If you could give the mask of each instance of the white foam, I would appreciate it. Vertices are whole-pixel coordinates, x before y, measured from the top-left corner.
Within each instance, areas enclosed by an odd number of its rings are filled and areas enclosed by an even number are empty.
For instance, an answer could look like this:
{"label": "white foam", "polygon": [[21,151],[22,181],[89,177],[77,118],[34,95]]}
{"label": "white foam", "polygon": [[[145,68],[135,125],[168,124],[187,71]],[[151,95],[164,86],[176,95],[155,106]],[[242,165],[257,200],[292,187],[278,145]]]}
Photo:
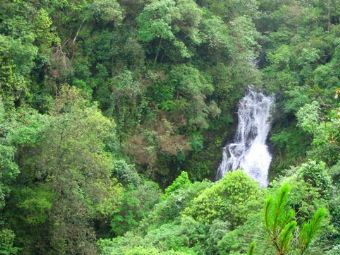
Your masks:
{"label": "white foam", "polygon": [[266,140],[270,129],[270,110],[273,104],[273,97],[264,95],[263,93],[249,89],[245,97],[240,100],[238,112],[238,125],[234,143],[227,144],[223,149],[223,156],[222,161],[218,169],[217,174],[218,178],[222,177],[225,173],[239,168],[245,171],[250,176],[259,182],[263,186],[267,186],[268,182],[268,172],[272,158],[269,152],[266,144]]}

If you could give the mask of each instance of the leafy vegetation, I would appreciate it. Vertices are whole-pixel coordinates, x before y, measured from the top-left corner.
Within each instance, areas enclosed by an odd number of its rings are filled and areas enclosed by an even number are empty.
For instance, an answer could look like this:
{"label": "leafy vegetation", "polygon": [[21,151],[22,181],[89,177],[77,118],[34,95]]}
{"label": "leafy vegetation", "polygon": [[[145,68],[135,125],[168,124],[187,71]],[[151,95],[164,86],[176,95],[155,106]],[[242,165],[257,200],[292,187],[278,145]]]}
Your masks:
{"label": "leafy vegetation", "polygon": [[[228,0],[81,0],[47,1],[1,0],[0,5],[0,255],[75,255],[79,254],[126,255],[158,254],[171,255],[205,254],[238,255],[339,254],[340,230],[340,107],[339,103],[340,63],[340,2],[335,0]],[[268,188],[261,187],[240,170],[229,173],[221,180],[215,182],[215,173],[221,157],[221,147],[234,134],[237,103],[249,85],[276,96],[270,141],[273,157]]]}

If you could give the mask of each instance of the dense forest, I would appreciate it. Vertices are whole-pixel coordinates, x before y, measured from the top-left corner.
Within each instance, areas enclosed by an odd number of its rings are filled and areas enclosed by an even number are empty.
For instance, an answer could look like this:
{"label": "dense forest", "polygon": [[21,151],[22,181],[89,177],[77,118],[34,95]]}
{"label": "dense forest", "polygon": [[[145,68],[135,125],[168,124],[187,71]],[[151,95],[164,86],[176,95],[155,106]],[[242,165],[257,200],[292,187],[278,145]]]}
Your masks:
{"label": "dense forest", "polygon": [[[203,254],[240,255],[340,255],[340,96],[340,0],[30,0],[0,0],[0,255],[185,255]],[[249,87],[275,97],[268,143],[273,159],[270,167],[268,188],[261,186],[241,169],[229,172],[216,182],[216,172],[222,157],[222,147],[233,138],[236,129],[238,101],[244,96]]]}

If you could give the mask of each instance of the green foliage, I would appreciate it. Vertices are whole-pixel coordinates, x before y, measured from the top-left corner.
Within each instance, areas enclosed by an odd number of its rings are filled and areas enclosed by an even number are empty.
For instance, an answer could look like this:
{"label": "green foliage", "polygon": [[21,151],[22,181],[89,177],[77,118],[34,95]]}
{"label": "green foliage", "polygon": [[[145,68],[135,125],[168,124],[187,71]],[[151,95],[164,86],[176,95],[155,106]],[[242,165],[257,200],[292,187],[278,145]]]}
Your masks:
{"label": "green foliage", "polygon": [[314,161],[310,161],[308,162],[303,164],[299,167],[298,172],[298,177],[318,190],[319,193],[323,196],[327,197],[332,191],[332,181],[327,171],[326,166],[323,162],[318,163]]}
{"label": "green foliage", "polygon": [[175,87],[176,94],[176,99],[174,100],[176,112],[184,112],[187,120],[188,127],[195,130],[196,128],[203,129],[208,128],[208,124],[207,120],[209,112],[209,107],[205,101],[206,97],[213,92],[213,87],[207,78],[196,69],[190,66],[185,65],[174,68],[170,73],[170,84]]}
{"label": "green foliage", "polygon": [[[114,239],[112,241],[108,240],[102,240],[100,246],[103,251],[103,254],[128,254],[133,251],[141,251],[145,252],[151,250],[159,251],[159,254],[195,254],[195,244],[202,239],[204,231],[204,227],[191,218],[184,218],[179,222],[175,222],[162,225],[159,228],[150,230],[145,237],[135,236],[131,236],[131,233],[123,237]],[[130,243],[129,238],[134,238],[134,242]],[[187,246],[193,247],[191,249]]]}
{"label": "green foliage", "polygon": [[205,12],[204,15],[206,16],[202,23],[203,28],[202,29],[202,43],[206,44],[208,45],[210,49],[219,50],[219,49],[226,50],[228,49],[229,45],[231,39],[229,34],[227,28],[223,22],[219,17],[212,15],[211,16],[209,12]]}
{"label": "green foliage", "polygon": [[189,249],[181,251],[175,251],[171,250],[167,251],[163,251],[154,247],[146,247],[140,246],[132,248],[127,248],[118,250],[118,251],[114,249],[114,247],[107,246],[108,243],[104,241],[105,242],[100,242],[99,245],[101,249],[101,254],[108,255],[124,254],[129,255],[159,255],[157,254],[166,255],[192,255],[196,254],[194,252],[189,250]]}
{"label": "green foliage", "polygon": [[253,255],[254,254],[254,250],[255,250],[256,245],[254,242],[252,243],[251,244],[248,251],[247,255]]}
{"label": "green foliage", "polygon": [[[340,230],[339,191],[340,113],[338,104],[340,73],[340,5],[338,1],[202,0],[120,0],[44,1],[2,0],[0,7],[0,253],[34,255],[91,254],[251,254],[272,255],[279,246],[281,252],[295,254],[337,254]],[[233,136],[236,104],[249,84],[275,94],[276,99],[270,143],[273,156],[270,175],[270,189],[262,188],[238,170],[218,182],[202,181],[207,178],[213,179],[224,141]],[[265,192],[272,198],[268,203],[268,232],[259,209]],[[316,235],[326,215],[324,209],[330,209],[330,224]],[[287,198],[287,190],[276,191],[283,182],[291,183],[291,191]],[[262,238],[269,234],[273,237],[277,247]],[[295,211],[295,216],[289,214],[290,209]],[[157,185],[165,189],[162,194]]]}
{"label": "green foliage", "polygon": [[210,187],[212,183],[205,181],[201,182],[196,182],[182,189],[179,189],[171,193],[167,196],[165,200],[164,199],[154,207],[154,209],[146,219],[142,223],[142,228],[153,228],[159,225],[171,222],[178,218],[181,214],[191,203],[194,198],[198,196],[201,192]]}
{"label": "green foliage", "polygon": [[314,101],[310,104],[308,104],[300,108],[296,115],[300,126],[305,131],[312,134],[315,133],[315,128],[317,128],[317,125],[316,125],[319,121],[319,115],[320,107],[318,103],[319,102]]}
{"label": "green foliage", "polygon": [[[19,177],[19,183],[34,180],[36,184],[32,187],[22,187],[15,192],[14,201],[10,201],[11,207],[18,208],[21,212],[18,216],[18,225],[21,219],[32,228],[38,228],[48,220],[47,227],[51,234],[48,239],[59,254],[71,254],[80,248],[74,248],[81,242],[88,243],[82,248],[85,252],[89,252],[95,248],[92,242],[94,233],[90,224],[91,219],[105,215],[109,215],[119,199],[121,188],[111,176],[112,159],[109,153],[105,151],[105,144],[112,136],[114,124],[100,113],[95,106],[90,107],[86,106],[87,102],[81,98],[76,89],[64,87],[61,95],[57,99],[51,114],[50,122],[45,126],[36,125],[37,121],[28,122],[28,127],[17,129],[13,136],[25,139],[12,139],[28,146],[18,154],[25,152],[31,156],[20,160],[22,173]],[[39,142],[33,139],[38,131],[40,136]],[[37,244],[31,244],[33,248]]]}
{"label": "green foliage", "polygon": [[308,223],[303,223],[302,228],[299,232],[297,247],[295,248],[293,243],[296,229],[297,227],[297,223],[294,219],[295,211],[289,208],[289,195],[291,188],[288,184],[284,184],[277,193],[275,197],[271,196],[267,201],[265,207],[264,216],[265,228],[268,234],[270,241],[278,254],[289,254],[291,251],[298,250],[298,254],[305,254],[312,240],[322,227],[322,223],[325,219],[327,215],[327,211],[325,208],[321,208],[316,211],[312,219]]}
{"label": "green foliage", "polygon": [[10,191],[10,185],[14,181],[16,177],[19,173],[19,169],[14,159],[16,151],[15,146],[11,142],[9,138],[9,132],[12,132],[13,130],[10,123],[6,122],[6,118],[9,118],[9,114],[7,114],[0,98],[0,211],[5,205],[5,199],[7,195]]}
{"label": "green foliage", "polygon": [[327,255],[335,255],[339,253],[340,251],[340,246],[338,245],[335,246],[330,250],[325,254]]}
{"label": "green foliage", "polygon": [[307,250],[316,234],[322,226],[322,224],[323,220],[327,217],[328,213],[326,209],[324,208],[319,208],[315,213],[312,219],[308,222],[303,224],[302,228],[299,235],[299,249],[301,254],[305,254],[306,249]]}
{"label": "green foliage", "polygon": [[256,243],[255,251],[254,249],[255,254],[273,254],[271,247],[269,247],[267,242],[263,242],[263,238],[266,234],[263,228],[263,224],[261,221],[261,213],[254,211],[254,214],[250,216],[246,222],[242,225],[233,230],[227,229],[222,237],[216,243],[218,254],[226,255],[229,254],[237,255],[242,254],[247,254],[249,250],[252,243]]}
{"label": "green foliage", "polygon": [[198,243],[203,236],[205,229],[202,225],[191,218],[183,217],[181,220],[180,224],[176,224],[176,222],[162,225],[159,229],[150,230],[145,237],[145,241],[148,243],[154,243],[156,247],[163,247],[167,250],[180,250],[186,247],[191,247]]}
{"label": "green foliage", "polygon": [[193,151],[196,152],[202,151],[202,150],[204,147],[203,143],[204,139],[202,135],[199,133],[193,133],[193,135],[191,137],[190,144]]}
{"label": "green foliage", "polygon": [[3,208],[5,205],[5,197],[9,191],[9,186],[8,186],[15,178],[18,175],[19,171],[17,164],[14,162],[15,148],[12,146],[8,146],[0,144],[0,171],[0,204],[0,208]]}
{"label": "green foliage", "polygon": [[33,187],[34,188],[26,187],[14,191],[14,200],[17,202],[16,207],[20,211],[19,216],[26,224],[34,226],[35,225],[44,223],[48,219],[50,210],[52,209],[54,195],[48,186],[44,186],[40,185],[41,186]]}
{"label": "green foliage", "polygon": [[121,183],[124,185],[132,185],[137,187],[141,182],[142,181],[135,168],[134,165],[128,164],[125,160],[121,159],[114,160],[113,165],[113,174],[119,181]]}
{"label": "green foliage", "polygon": [[306,131],[310,133],[313,137],[311,150],[309,152],[310,157],[317,160],[321,160],[325,161],[328,165],[332,165],[336,163],[338,150],[338,139],[339,135],[336,127],[337,127],[339,123],[339,119],[337,115],[338,110],[333,110],[328,114],[327,119],[323,121],[319,121],[320,117],[318,112],[320,111],[319,106],[317,102],[313,102],[312,104],[306,105],[300,109],[297,115],[299,121],[299,125]]}
{"label": "green foliage", "polygon": [[280,128],[278,133],[274,131],[270,139],[272,143],[275,147],[275,152],[276,156],[273,160],[272,165],[272,169],[271,174],[276,175],[284,174],[284,173],[290,166],[295,164],[295,162],[299,162],[305,158],[306,154],[306,149],[308,149],[310,144],[310,138],[306,137],[306,133],[296,126],[292,126],[288,128]]}
{"label": "green foliage", "polygon": [[237,53],[233,55],[237,61],[243,60],[251,60],[255,58],[257,49],[259,46],[257,42],[259,35],[251,18],[247,16],[240,16],[236,18],[231,22],[231,34],[235,36],[235,37],[231,51]]}
{"label": "green foliage", "polygon": [[[256,8],[254,3],[248,4],[243,1],[225,4],[232,15],[232,24],[214,11],[218,7],[210,8],[210,3],[197,2],[192,0],[122,1],[97,0],[76,2],[69,1],[37,2],[13,2],[7,1],[1,5],[1,16],[3,21],[0,27],[3,42],[2,75],[1,87],[4,95],[4,104],[17,106],[26,104],[45,114],[53,104],[53,100],[66,83],[79,88],[91,98],[99,103],[101,109],[107,116],[114,117],[117,124],[117,130],[121,143],[127,147],[132,143],[129,138],[137,133],[156,133],[158,137],[156,143],[142,142],[140,151],[150,150],[150,156],[146,157],[148,174],[162,183],[166,183],[167,174],[171,180],[176,176],[184,161],[186,164],[191,156],[189,151],[202,151],[207,141],[201,130],[212,129],[218,124],[222,131],[225,117],[219,119],[220,113],[229,113],[245,87],[254,78],[255,68],[249,65],[249,56],[255,56],[257,36],[252,18]],[[168,135],[160,134],[159,122],[170,122],[171,130]],[[218,162],[213,152],[208,154],[209,167]],[[134,156],[134,163],[138,163],[137,169],[146,163]],[[215,66],[224,66],[226,72],[217,72]],[[210,173],[201,174],[197,172],[197,179],[209,176]],[[217,86],[222,93],[213,94]],[[157,151],[164,143],[163,150]],[[245,11],[248,6],[252,11]],[[211,135],[216,136],[215,130]]]}
{"label": "green foliage", "polygon": [[[174,35],[171,30],[171,24],[173,17],[176,17],[178,10],[175,6],[175,2],[170,0],[168,1],[155,1],[146,7],[138,18],[140,26],[139,35],[140,40],[145,42],[149,42],[156,38],[167,39],[174,39]],[[154,16],[156,13],[156,17]]]}
{"label": "green foliage", "polygon": [[33,61],[37,54],[37,48],[30,44],[22,43],[19,39],[15,39],[4,35],[0,35],[0,59],[1,67],[0,71],[1,75],[0,81],[1,95],[5,103],[10,105],[15,101],[19,101],[27,97],[29,93],[27,85],[28,82],[26,78],[31,71],[33,67]]}
{"label": "green foliage", "polygon": [[165,190],[164,197],[165,199],[172,193],[179,189],[185,189],[189,187],[192,184],[190,180],[187,172],[183,171],[182,171],[180,175],[174,180],[172,184],[168,186]]}
{"label": "green foliage", "polygon": [[203,4],[202,5],[206,6],[213,12],[217,14],[223,18],[223,19],[230,20],[238,16],[254,16],[257,14],[258,2],[253,0],[248,1],[244,0],[227,1],[219,2],[221,1],[207,0],[206,0],[199,1]]}
{"label": "green foliage", "polygon": [[259,207],[259,201],[261,196],[261,192],[257,183],[251,179],[243,172],[239,170],[226,174],[224,178],[210,188],[203,191],[200,195],[193,199],[192,203],[189,207],[185,209],[184,214],[189,215],[198,221],[203,223],[208,224],[217,219],[228,221],[234,228],[244,223],[251,212]]}
{"label": "green foliage", "polygon": [[121,235],[128,231],[138,227],[141,220],[145,218],[159,199],[159,189],[157,184],[150,181],[145,181],[144,183],[140,183],[137,187],[131,186],[127,186],[123,193],[121,200],[118,206],[112,211],[113,217],[111,223],[111,227],[113,232],[117,235]]}
{"label": "green foliage", "polygon": [[291,248],[291,244],[297,223],[293,220],[295,213],[292,209],[288,209],[288,197],[290,189],[289,185],[287,184],[281,188],[276,197],[272,197],[267,200],[265,207],[265,212],[264,217],[266,230],[267,230],[273,245],[277,251],[277,254],[287,254]]}
{"label": "green foliage", "polygon": [[212,222],[212,223],[209,227],[209,229],[206,235],[207,237],[206,241],[204,244],[204,250],[209,254],[217,254],[219,253],[219,249],[218,244],[219,246],[219,242],[230,230],[230,224],[228,221],[216,220]]}
{"label": "green foliage", "polygon": [[172,47],[166,50],[165,53],[168,57],[172,56],[166,52],[171,52],[175,50],[179,53],[182,58],[189,58],[192,56],[192,52],[188,48],[185,41],[177,35],[184,32],[189,39],[189,43],[200,44],[201,40],[198,27],[202,18],[202,10],[198,7],[194,1],[190,0],[175,1],[173,0],[156,0],[147,5],[137,19],[139,27],[138,36],[141,41],[148,43],[156,40],[158,41],[158,45],[156,49],[154,62],[157,61],[159,54],[162,49],[165,50],[163,44],[167,45],[169,42]]}
{"label": "green foliage", "polygon": [[113,21],[119,23],[122,21],[123,17],[123,11],[117,1],[100,0],[96,0],[92,3],[91,7],[93,14],[94,18],[100,21],[109,22]]}
{"label": "green foliage", "polygon": [[50,53],[50,48],[53,44],[60,45],[60,38],[53,32],[52,27],[53,22],[52,21],[48,13],[45,9],[40,9],[37,13],[34,22],[34,29],[36,36],[35,40],[36,42],[40,47],[40,49],[44,55],[40,57],[48,58],[48,56],[43,56]]}
{"label": "green foliage", "polygon": [[0,254],[3,255],[13,255],[18,254],[19,249],[16,247],[14,247],[14,240],[15,236],[13,232],[12,231],[7,229],[2,229],[4,230],[0,230]]}
{"label": "green foliage", "polygon": [[11,129],[8,133],[8,138],[11,143],[17,146],[25,146],[37,144],[40,140],[43,132],[46,127],[50,124],[49,122],[50,120],[49,116],[45,116],[40,114],[36,111],[32,109],[28,109],[24,110],[22,109],[18,109],[14,120],[11,124]]}

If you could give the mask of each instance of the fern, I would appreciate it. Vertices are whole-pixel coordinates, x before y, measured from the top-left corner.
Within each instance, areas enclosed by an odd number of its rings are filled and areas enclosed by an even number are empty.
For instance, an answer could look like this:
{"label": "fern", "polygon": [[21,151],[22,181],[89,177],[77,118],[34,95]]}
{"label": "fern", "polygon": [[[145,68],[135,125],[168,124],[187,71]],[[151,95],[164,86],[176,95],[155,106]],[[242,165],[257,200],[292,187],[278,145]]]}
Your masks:
{"label": "fern", "polygon": [[288,203],[289,195],[291,188],[289,184],[284,184],[278,191],[276,196],[272,196],[267,199],[264,210],[264,221],[266,230],[270,238],[271,243],[276,250],[278,255],[285,255],[297,249],[300,255],[304,255],[318,231],[320,230],[323,220],[327,215],[327,210],[323,208],[318,209],[311,220],[308,222],[303,224],[302,228],[298,237],[298,243],[293,242],[297,228],[297,222],[294,220],[295,216],[295,211],[289,208]]}
{"label": "fern", "polygon": [[312,219],[308,222],[303,224],[302,230],[301,230],[299,238],[299,245],[300,253],[301,255],[305,254],[306,251],[310,245],[313,239],[317,233],[321,228],[323,220],[327,217],[328,213],[326,209],[324,208],[319,208],[315,213]]}
{"label": "fern", "polygon": [[248,250],[247,255],[254,255],[255,247],[256,247],[256,243],[254,242],[253,241],[250,245],[249,249]]}

